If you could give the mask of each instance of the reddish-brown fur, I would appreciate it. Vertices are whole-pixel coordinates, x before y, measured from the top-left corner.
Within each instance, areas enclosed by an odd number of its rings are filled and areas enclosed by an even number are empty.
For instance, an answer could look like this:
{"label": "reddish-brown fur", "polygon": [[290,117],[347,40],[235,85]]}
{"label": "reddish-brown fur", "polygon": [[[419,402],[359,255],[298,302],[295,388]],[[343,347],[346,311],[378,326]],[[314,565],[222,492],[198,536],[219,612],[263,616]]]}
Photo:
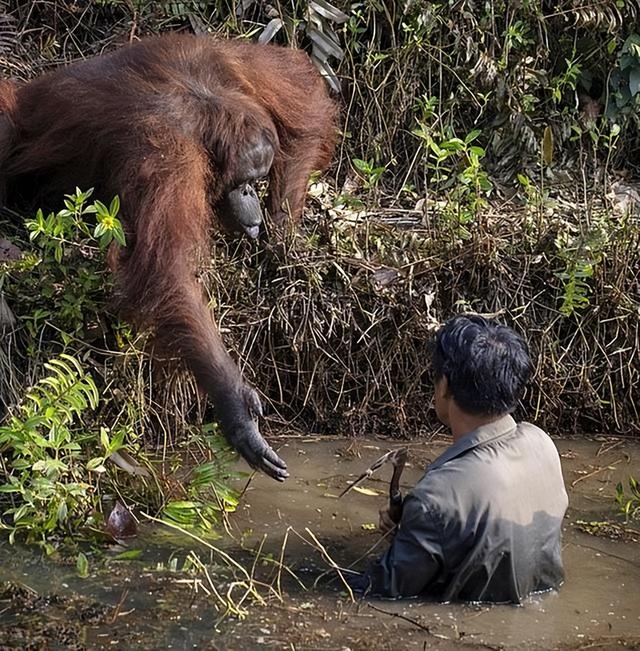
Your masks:
{"label": "reddish-brown fur", "polygon": [[120,306],[140,326],[154,326],[160,339],[178,349],[217,408],[225,434],[251,464],[282,480],[286,475],[283,464],[263,440],[257,428],[258,398],[243,382],[239,369],[228,355],[196,280],[196,258],[207,247],[207,233],[217,201],[237,172],[239,154],[245,144],[261,138],[273,144],[276,153],[269,177],[268,211],[277,218],[286,210],[295,218],[301,215],[310,171],[328,166],[334,148],[336,109],[319,74],[304,53],[290,49],[183,35],[171,35],[145,40],[115,52],[62,68],[22,86],[0,81],[0,190],[10,201],[16,197],[58,200],[76,187],[95,187],[97,196],[107,199],[118,193],[128,246],[116,254]]}

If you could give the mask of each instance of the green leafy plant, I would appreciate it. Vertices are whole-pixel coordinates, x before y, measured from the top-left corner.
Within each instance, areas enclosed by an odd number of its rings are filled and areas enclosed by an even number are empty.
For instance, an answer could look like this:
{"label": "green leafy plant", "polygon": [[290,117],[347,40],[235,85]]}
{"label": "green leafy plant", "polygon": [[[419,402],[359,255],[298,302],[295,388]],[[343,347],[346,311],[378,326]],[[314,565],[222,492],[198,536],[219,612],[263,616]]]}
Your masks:
{"label": "green leafy plant", "polygon": [[[126,241],[122,225],[117,216],[121,204],[116,196],[108,207],[96,199],[92,204],[88,201],[94,191],[77,190],[73,195],[66,195],[63,210],[45,215],[40,209],[26,224],[30,240],[37,249],[20,263],[23,281],[20,285],[20,296],[15,298],[23,305],[23,320],[33,338],[38,337],[46,321],[65,334],[64,338],[67,342],[72,334],[85,339],[90,331],[99,332],[103,318],[103,301],[105,293],[112,285],[104,262],[106,249],[113,242],[125,247]],[[95,215],[96,224],[92,226],[89,221]]]}
{"label": "green leafy plant", "polygon": [[232,470],[234,464],[237,460],[238,454],[219,433],[216,424],[207,424],[202,427],[202,433],[190,440],[189,445],[197,444],[206,449],[209,460],[194,467],[184,481],[184,499],[170,501],[163,507],[162,518],[170,524],[197,529],[202,534],[209,536],[216,536],[215,529],[226,512],[234,512],[238,504],[238,493],[230,487],[230,480],[242,477],[244,473]]}
{"label": "green leafy plant", "polygon": [[597,267],[602,261],[610,236],[610,228],[605,218],[595,221],[591,228],[584,232],[580,232],[568,226],[556,236],[555,243],[559,256],[565,263],[564,270],[557,272],[556,276],[562,281],[562,290],[560,312],[566,316],[570,316],[589,305],[589,298],[592,291],[591,281]]}
{"label": "green leafy plant", "polygon": [[622,483],[618,483],[616,487],[616,496],[615,500],[618,506],[619,513],[625,517],[626,522],[640,518],[640,484],[635,477],[629,475],[628,484],[630,493],[627,494]]}
{"label": "green leafy plant", "polygon": [[553,101],[557,104],[561,102],[567,91],[574,92],[578,82],[582,74],[582,67],[577,60],[566,58],[565,60],[566,68],[563,72],[552,79],[550,84],[551,88]]}
{"label": "green leafy plant", "polygon": [[499,62],[499,67],[503,69],[507,69],[509,62],[509,57],[512,52],[516,53],[526,51],[527,47],[536,42],[532,36],[530,27],[524,20],[516,20],[507,26],[504,35],[503,55]]}
{"label": "green leafy plant", "polygon": [[353,165],[360,174],[363,179],[363,186],[365,190],[370,190],[376,187],[387,167],[385,166],[376,165],[374,161],[370,160],[364,160],[356,158],[352,160]]}
{"label": "green leafy plant", "polygon": [[71,531],[84,524],[92,504],[90,497],[92,490],[82,452],[83,446],[90,438],[83,421],[87,412],[97,407],[99,396],[93,379],[71,355],[62,354],[44,365],[48,374],[40,379],[26,394],[22,402],[0,428],[0,452],[5,456],[0,473],[0,493],[10,496],[12,505],[3,512],[4,518],[2,527],[9,530],[12,543],[18,533],[24,532],[29,542],[39,542],[48,548],[47,536],[61,530]]}
{"label": "green leafy plant", "polygon": [[[465,225],[473,221],[481,210],[487,206],[487,198],[493,186],[486,171],[481,163],[486,153],[485,149],[475,143],[481,134],[481,130],[473,130],[463,139],[457,137],[447,128],[445,138],[435,138],[433,128],[422,122],[413,132],[423,143],[425,164],[438,191],[445,193],[447,200],[446,212],[454,218],[460,235],[464,237],[469,235]],[[425,112],[423,107],[423,117]]]}
{"label": "green leafy plant", "polygon": [[[99,199],[87,206],[87,201],[93,193],[93,188],[84,192],[77,188],[75,194],[66,195],[64,200],[65,208],[55,213],[51,213],[45,217],[41,209],[37,211],[35,218],[26,222],[30,240],[40,244],[44,254],[52,254],[56,262],[61,263],[68,246],[81,246],[86,239],[99,239],[100,248],[105,249],[114,239],[122,246],[126,245],[125,237],[121,223],[117,216],[120,206],[119,197],[114,197],[108,209]],[[84,217],[96,213],[98,222],[92,233]]]}
{"label": "green leafy plant", "polygon": [[593,277],[594,270],[594,266],[591,260],[583,258],[578,258],[571,261],[566,270],[557,273],[557,277],[563,281],[563,286],[562,303],[560,307],[560,312],[565,316],[569,316],[589,305],[589,296],[591,289],[588,280]]}

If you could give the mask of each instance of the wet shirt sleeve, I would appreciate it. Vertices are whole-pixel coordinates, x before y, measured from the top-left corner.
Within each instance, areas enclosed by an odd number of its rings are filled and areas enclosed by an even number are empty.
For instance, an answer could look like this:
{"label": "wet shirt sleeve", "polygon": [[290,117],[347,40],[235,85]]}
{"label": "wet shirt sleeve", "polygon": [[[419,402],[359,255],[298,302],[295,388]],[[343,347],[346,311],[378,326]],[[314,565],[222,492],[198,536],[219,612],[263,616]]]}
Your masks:
{"label": "wet shirt sleeve", "polygon": [[430,584],[435,583],[441,573],[443,565],[443,557],[441,541],[441,524],[438,512],[409,493],[405,500],[401,522],[397,533],[389,550],[371,566],[367,574],[370,582],[369,595],[383,597],[408,597],[428,592]]}

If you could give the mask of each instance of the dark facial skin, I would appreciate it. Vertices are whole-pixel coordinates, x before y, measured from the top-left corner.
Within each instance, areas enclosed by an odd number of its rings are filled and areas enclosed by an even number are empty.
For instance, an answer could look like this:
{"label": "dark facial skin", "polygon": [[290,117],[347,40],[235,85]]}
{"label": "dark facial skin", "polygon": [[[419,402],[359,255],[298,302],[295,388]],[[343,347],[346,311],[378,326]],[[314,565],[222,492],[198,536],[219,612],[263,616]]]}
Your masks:
{"label": "dark facial skin", "polygon": [[222,219],[227,226],[233,230],[242,230],[252,239],[256,239],[260,231],[260,226],[263,220],[263,214],[259,199],[255,190],[251,184],[247,182],[232,190],[220,200],[218,211]]}
{"label": "dark facial skin", "polygon": [[263,214],[259,199],[252,183],[267,176],[273,162],[275,151],[273,144],[264,135],[253,142],[247,143],[238,160],[238,169],[235,179],[230,188],[220,201],[217,208],[217,212],[224,225],[229,229],[243,231],[253,240],[258,237],[263,219]]}

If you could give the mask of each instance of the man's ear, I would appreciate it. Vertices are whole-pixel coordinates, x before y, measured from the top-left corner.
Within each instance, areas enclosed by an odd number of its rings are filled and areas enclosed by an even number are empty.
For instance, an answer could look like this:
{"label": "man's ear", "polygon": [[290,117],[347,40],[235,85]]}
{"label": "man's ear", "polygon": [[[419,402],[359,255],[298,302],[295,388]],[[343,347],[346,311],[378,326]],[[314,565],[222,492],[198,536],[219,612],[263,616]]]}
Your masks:
{"label": "man's ear", "polygon": [[441,399],[447,399],[451,397],[449,389],[448,381],[445,375],[444,374],[436,383],[435,387],[435,391]]}

